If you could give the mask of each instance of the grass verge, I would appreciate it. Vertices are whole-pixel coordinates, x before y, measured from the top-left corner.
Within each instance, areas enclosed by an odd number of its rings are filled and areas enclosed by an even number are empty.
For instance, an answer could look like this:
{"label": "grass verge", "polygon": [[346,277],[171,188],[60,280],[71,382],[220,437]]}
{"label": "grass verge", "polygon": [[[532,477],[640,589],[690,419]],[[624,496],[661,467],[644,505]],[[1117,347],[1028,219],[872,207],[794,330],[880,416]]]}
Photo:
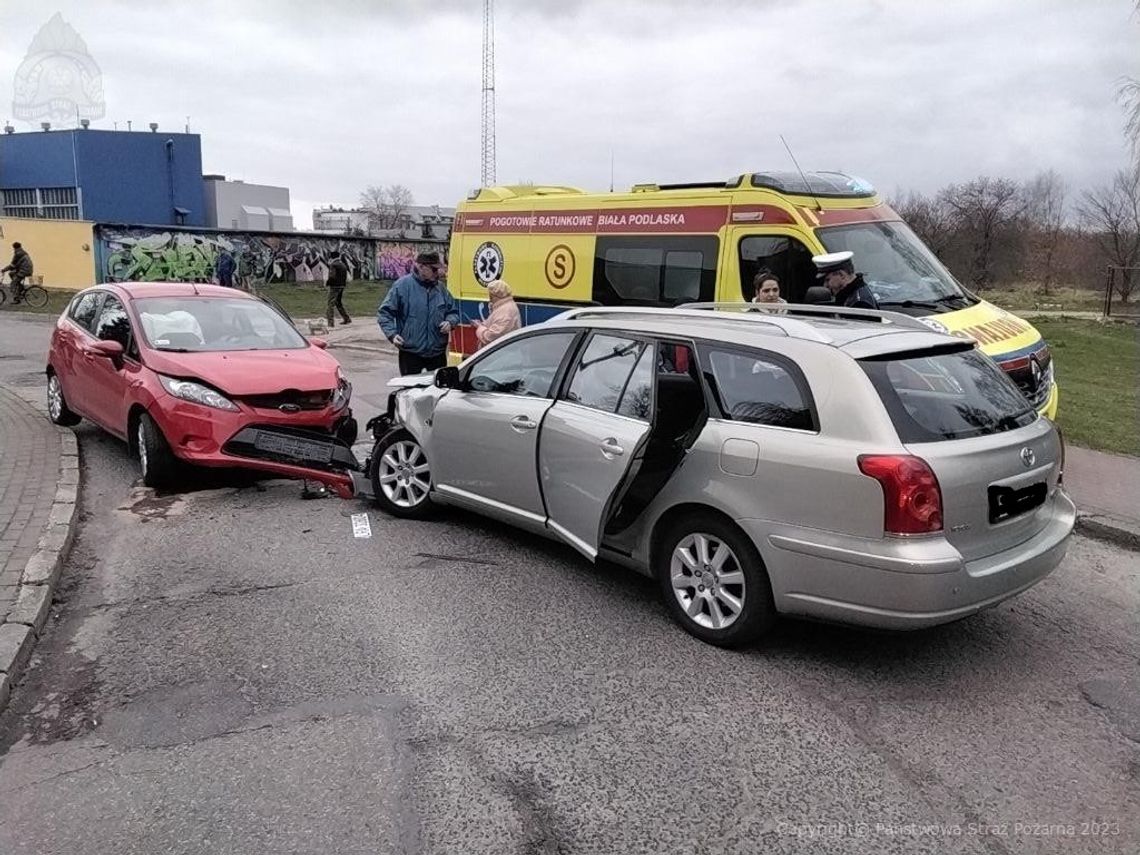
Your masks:
{"label": "grass verge", "polygon": [[[307,319],[325,317],[328,290],[322,285],[280,283],[257,287],[257,293],[272,299],[295,319]],[[346,310],[352,318],[374,318],[381,302],[387,293],[390,282],[362,281],[351,281],[344,293],[343,300]]]}
{"label": "grass verge", "polygon": [[1140,328],[1126,324],[1101,324],[1093,321],[1038,319],[1033,322],[1051,347],[1061,396],[1057,421],[1064,432],[1067,442],[1103,451],[1140,456],[1140,392]]}
{"label": "grass verge", "polygon": [[[257,287],[257,293],[270,297],[295,318],[316,318],[325,316],[327,295],[327,289],[319,284],[280,283]],[[386,294],[390,283],[360,280],[350,282],[344,294],[344,303],[351,317],[374,317],[380,303]],[[8,299],[0,308],[0,312],[14,311],[39,314],[59,315],[77,291],[48,288],[49,300],[47,306],[36,309],[23,304],[14,307]]]}
{"label": "grass verge", "polygon": [[1035,287],[1028,285],[1005,288],[988,289],[976,292],[978,296],[993,304],[1016,314],[1020,310],[1025,310],[1099,312],[1103,311],[1104,293],[1099,291],[1058,286],[1050,289],[1048,294],[1043,294]]}

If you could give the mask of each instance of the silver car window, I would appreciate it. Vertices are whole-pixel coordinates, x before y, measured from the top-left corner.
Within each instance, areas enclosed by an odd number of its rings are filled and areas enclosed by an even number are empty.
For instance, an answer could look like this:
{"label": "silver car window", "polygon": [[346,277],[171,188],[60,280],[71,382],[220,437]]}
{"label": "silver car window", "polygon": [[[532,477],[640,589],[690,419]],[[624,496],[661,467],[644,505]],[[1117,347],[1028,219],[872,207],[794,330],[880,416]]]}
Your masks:
{"label": "silver car window", "polygon": [[643,342],[628,338],[595,333],[578,359],[566,396],[567,400],[610,413],[616,412],[635,368],[646,346]]}
{"label": "silver car window", "polygon": [[646,346],[643,351],[628,381],[617,410],[618,414],[650,422],[652,415],[655,358],[653,348]]}
{"label": "silver car window", "polygon": [[520,339],[515,339],[497,348],[478,360],[471,368],[467,378],[467,387],[474,391],[491,392],[537,397],[550,397],[554,379],[570,345],[576,334],[572,332],[528,336]]}
{"label": "silver car window", "polygon": [[946,353],[896,355],[859,361],[882,399],[903,442],[925,442],[982,436],[1022,427],[1037,419],[1037,413],[1017,387],[997,365],[975,348]]}
{"label": "silver car window", "polygon": [[811,405],[801,385],[786,366],[759,354],[710,347],[703,351],[702,359],[706,367],[706,375],[725,416],[733,420],[778,427],[806,430],[815,430],[815,424]]}

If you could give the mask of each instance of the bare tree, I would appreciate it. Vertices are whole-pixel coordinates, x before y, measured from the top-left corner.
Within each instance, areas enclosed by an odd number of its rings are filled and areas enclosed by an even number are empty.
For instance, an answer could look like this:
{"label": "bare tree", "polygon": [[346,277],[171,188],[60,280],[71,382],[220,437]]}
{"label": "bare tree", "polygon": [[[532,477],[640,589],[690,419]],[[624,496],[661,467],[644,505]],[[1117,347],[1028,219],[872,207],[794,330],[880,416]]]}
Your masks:
{"label": "bare tree", "polygon": [[955,225],[960,233],[969,236],[971,247],[971,279],[978,288],[985,288],[993,282],[993,265],[995,245],[1002,234],[1023,212],[1025,206],[1018,184],[1010,179],[983,176],[966,183],[951,186],[941,191],[938,198],[952,210]]}
{"label": "bare tree", "polygon": [[407,228],[408,212],[414,201],[411,191],[405,185],[392,184],[385,187],[370,185],[361,193],[360,200],[361,207],[368,215],[369,231],[403,231]]}
{"label": "bare tree", "polygon": [[1140,159],[1140,79],[1125,77],[1118,90],[1118,97],[1125,110],[1126,117],[1125,128],[1125,133],[1131,143],[1134,156]]}
{"label": "bare tree", "polygon": [[1048,294],[1056,278],[1058,255],[1066,220],[1067,188],[1060,176],[1053,169],[1040,173],[1024,186],[1027,263],[1026,270],[1030,278],[1038,282],[1040,294]]}
{"label": "bare tree", "polygon": [[1137,277],[1136,267],[1140,265],[1140,161],[1131,167],[1118,172],[1111,183],[1084,194],[1079,209],[1082,222],[1091,232],[1104,258],[1109,265],[1120,269],[1120,275],[1115,278],[1117,292],[1124,303],[1129,302]]}
{"label": "bare tree", "polygon": [[953,213],[947,204],[937,196],[929,197],[917,191],[909,191],[895,200],[891,200],[890,205],[903,219],[924,243],[941,259],[955,236]]}
{"label": "bare tree", "polygon": [[[1125,111],[1126,118],[1125,133],[1131,143],[1134,156],[1140,162],[1140,79],[1129,77],[1123,77],[1117,95]],[[1136,0],[1135,7],[1136,14],[1140,17],[1140,0]]]}

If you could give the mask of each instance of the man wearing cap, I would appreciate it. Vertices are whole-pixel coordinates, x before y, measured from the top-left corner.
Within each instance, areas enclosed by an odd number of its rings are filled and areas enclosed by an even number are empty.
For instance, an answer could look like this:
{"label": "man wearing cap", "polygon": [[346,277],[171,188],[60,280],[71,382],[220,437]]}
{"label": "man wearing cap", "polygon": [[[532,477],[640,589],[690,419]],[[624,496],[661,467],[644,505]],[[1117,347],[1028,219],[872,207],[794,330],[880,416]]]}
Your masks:
{"label": "man wearing cap", "polygon": [[459,321],[458,307],[448,289],[439,279],[442,264],[438,252],[422,252],[416,257],[412,273],[395,280],[378,311],[377,318],[381,331],[398,348],[399,368],[401,375],[415,374],[444,367],[447,362],[447,347],[451,330]]}
{"label": "man wearing cap", "polygon": [[841,306],[868,309],[879,309],[877,300],[861,274],[856,273],[853,262],[853,251],[843,251],[814,256],[812,260],[817,268],[817,276],[834,296],[835,303]]}
{"label": "man wearing cap", "polygon": [[11,289],[13,297],[13,305],[20,303],[23,295],[23,284],[25,279],[29,279],[33,274],[34,269],[31,257],[18,241],[12,244],[13,254],[10,264],[0,270],[0,274],[11,271]]}

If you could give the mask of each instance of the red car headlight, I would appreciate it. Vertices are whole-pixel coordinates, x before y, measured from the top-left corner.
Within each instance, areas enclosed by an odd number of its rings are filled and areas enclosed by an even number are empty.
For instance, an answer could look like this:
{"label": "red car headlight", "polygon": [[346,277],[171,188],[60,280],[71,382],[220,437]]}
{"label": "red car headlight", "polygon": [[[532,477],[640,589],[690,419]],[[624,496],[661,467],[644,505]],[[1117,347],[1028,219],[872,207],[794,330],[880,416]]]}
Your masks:
{"label": "red car headlight", "polygon": [[343,374],[342,370],[338,366],[337,373],[338,384],[332,395],[331,405],[334,410],[339,410],[344,408],[350,401],[352,387]]}
{"label": "red car headlight", "polygon": [[163,387],[172,396],[201,405],[221,410],[236,412],[240,410],[233,402],[217,391],[200,383],[158,375]]}

